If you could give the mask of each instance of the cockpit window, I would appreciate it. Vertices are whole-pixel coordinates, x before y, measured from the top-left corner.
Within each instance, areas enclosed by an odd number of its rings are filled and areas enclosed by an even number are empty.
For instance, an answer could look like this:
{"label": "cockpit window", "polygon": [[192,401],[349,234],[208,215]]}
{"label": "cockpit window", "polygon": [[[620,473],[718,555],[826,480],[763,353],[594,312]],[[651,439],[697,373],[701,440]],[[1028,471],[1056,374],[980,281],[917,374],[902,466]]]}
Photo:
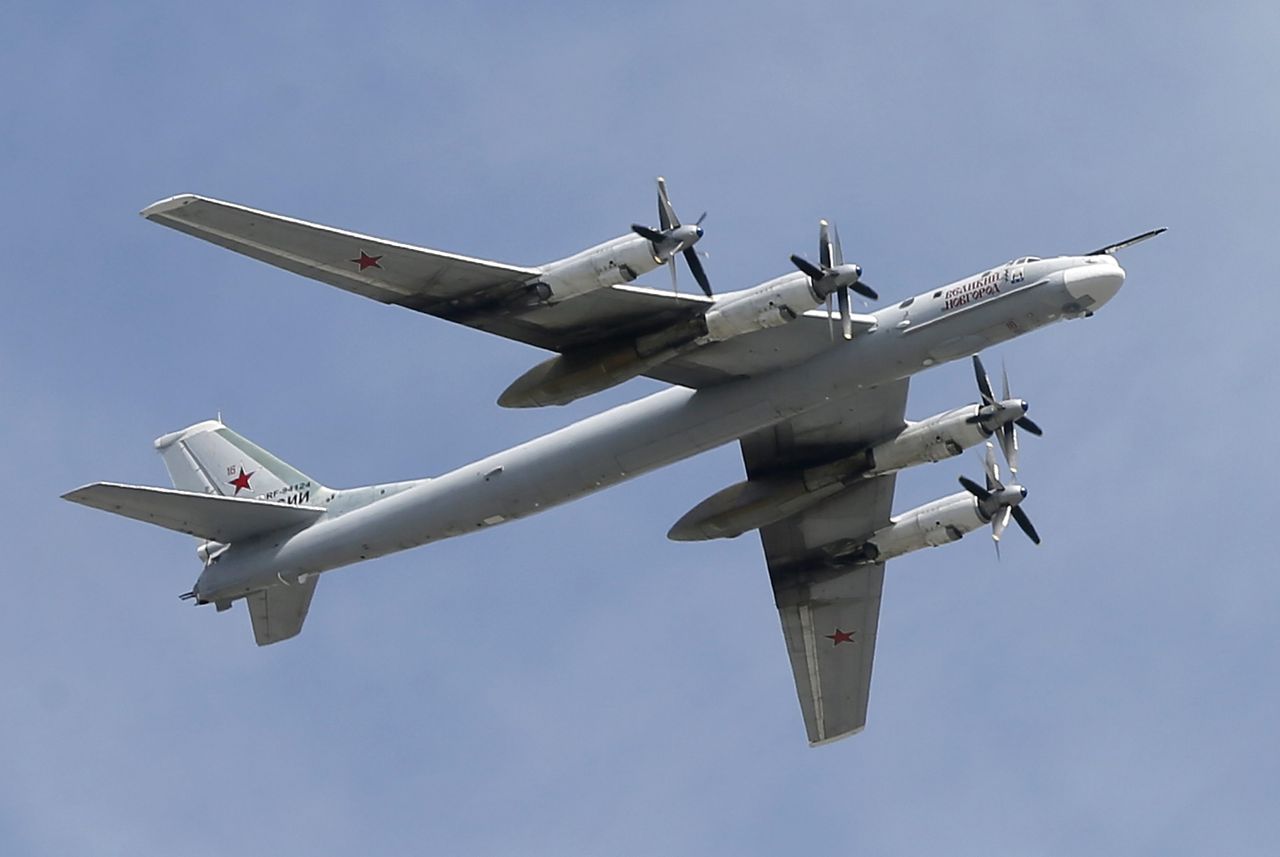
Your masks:
{"label": "cockpit window", "polygon": [[1028,256],[1024,257],[1021,257],[1006,264],[1013,265],[1019,265],[1041,261],[1040,257]]}
{"label": "cockpit window", "polygon": [[899,304],[899,308],[903,308],[904,309],[910,306],[914,300],[914,296],[903,301]]}

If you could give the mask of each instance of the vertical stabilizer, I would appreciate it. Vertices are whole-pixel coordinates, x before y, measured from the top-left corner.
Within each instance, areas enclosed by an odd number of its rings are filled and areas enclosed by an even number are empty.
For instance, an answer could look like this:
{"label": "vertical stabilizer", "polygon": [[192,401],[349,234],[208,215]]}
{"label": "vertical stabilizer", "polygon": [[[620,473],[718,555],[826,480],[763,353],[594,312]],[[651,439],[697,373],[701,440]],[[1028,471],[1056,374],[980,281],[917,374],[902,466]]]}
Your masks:
{"label": "vertical stabilizer", "polygon": [[217,419],[199,423],[156,439],[155,446],[161,455],[175,488],[180,490],[271,501],[295,505],[313,505],[327,489],[272,454],[234,432]]}

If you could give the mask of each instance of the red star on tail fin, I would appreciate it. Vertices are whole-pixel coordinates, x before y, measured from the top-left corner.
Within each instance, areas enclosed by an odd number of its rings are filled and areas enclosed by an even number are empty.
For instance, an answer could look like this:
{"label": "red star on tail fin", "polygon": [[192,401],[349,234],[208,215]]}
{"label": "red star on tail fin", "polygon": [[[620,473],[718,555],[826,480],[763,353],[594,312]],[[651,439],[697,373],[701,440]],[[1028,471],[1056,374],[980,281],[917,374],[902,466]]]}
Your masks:
{"label": "red star on tail fin", "polygon": [[235,496],[242,490],[250,490],[250,479],[256,471],[246,473],[241,466],[239,470],[239,475],[233,480],[231,480],[227,483],[235,487]]}

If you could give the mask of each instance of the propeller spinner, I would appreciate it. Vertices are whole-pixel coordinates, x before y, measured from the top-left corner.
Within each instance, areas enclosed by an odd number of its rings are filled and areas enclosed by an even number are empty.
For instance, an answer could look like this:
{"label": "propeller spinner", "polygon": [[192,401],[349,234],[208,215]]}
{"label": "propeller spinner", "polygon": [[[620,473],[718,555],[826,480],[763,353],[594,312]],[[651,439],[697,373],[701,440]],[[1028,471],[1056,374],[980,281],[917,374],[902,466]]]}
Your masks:
{"label": "propeller spinner", "polygon": [[[1002,451],[1012,474],[1016,476],[1018,469],[1018,443],[1015,425],[1037,436],[1043,436],[1043,431],[1036,423],[1026,416],[1028,406],[1025,400],[1011,398],[1007,370],[1002,363],[1002,399],[996,399],[987,373],[978,355],[973,355],[974,371],[982,401],[978,413],[968,420],[973,423],[996,423],[1000,417],[1004,417],[996,430],[999,434]],[[1007,418],[1010,410],[1018,415],[1012,419]]]}
{"label": "propeller spinner", "polygon": [[837,229],[825,220],[821,220],[819,245],[820,267],[814,265],[799,255],[793,255],[789,258],[799,270],[810,278],[814,293],[826,299],[828,315],[831,319],[831,298],[834,293],[838,300],[843,336],[846,340],[852,339],[852,327],[851,304],[849,293],[850,289],[872,300],[879,299],[876,291],[860,281],[862,270],[857,264],[845,264]]}
{"label": "propeller spinner", "polygon": [[701,225],[706,216],[705,211],[693,225],[682,225],[670,202],[664,177],[657,177],[659,230],[638,224],[632,224],[632,231],[651,242],[655,256],[670,268],[673,290],[677,288],[677,276],[674,259],[676,255],[683,255],[685,261],[698,284],[707,297],[713,296],[707,276],[693,247],[704,234]]}
{"label": "propeller spinner", "polygon": [[960,485],[978,500],[980,510],[984,517],[989,517],[992,525],[992,538],[998,557],[1000,539],[1011,518],[1032,542],[1038,545],[1042,542],[1029,518],[1020,505],[1027,495],[1027,488],[1017,484],[1007,486],[1001,482],[993,445],[988,442],[985,456],[986,488],[963,476],[958,477]]}

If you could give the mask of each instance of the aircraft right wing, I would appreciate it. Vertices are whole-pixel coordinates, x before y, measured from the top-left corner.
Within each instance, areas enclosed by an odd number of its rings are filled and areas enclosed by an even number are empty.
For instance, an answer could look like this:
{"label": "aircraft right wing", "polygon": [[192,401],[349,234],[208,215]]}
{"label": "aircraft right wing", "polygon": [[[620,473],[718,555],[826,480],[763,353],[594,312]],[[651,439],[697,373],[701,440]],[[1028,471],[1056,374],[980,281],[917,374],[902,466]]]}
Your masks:
{"label": "aircraft right wing", "polygon": [[[700,294],[683,294],[633,283],[598,289],[554,304],[531,303],[524,297],[542,270],[447,253],[326,226],[197,195],[185,194],[158,201],[141,211],[147,219],[258,260],[380,302],[400,306],[557,353],[584,352],[683,323],[705,311],[711,300]],[[811,312],[792,323],[701,347],[648,370],[645,376],[698,389],[802,362],[831,346],[830,321],[824,313]],[[857,316],[855,327],[875,323],[870,316]]]}
{"label": "aircraft right wing", "polygon": [[506,288],[515,288],[539,274],[537,269],[503,264],[414,246],[311,223],[231,203],[184,193],[155,203],[143,210],[141,215],[147,219],[292,272],[386,303],[398,304],[413,303],[426,312],[430,306],[448,307],[460,302],[470,302]]}

